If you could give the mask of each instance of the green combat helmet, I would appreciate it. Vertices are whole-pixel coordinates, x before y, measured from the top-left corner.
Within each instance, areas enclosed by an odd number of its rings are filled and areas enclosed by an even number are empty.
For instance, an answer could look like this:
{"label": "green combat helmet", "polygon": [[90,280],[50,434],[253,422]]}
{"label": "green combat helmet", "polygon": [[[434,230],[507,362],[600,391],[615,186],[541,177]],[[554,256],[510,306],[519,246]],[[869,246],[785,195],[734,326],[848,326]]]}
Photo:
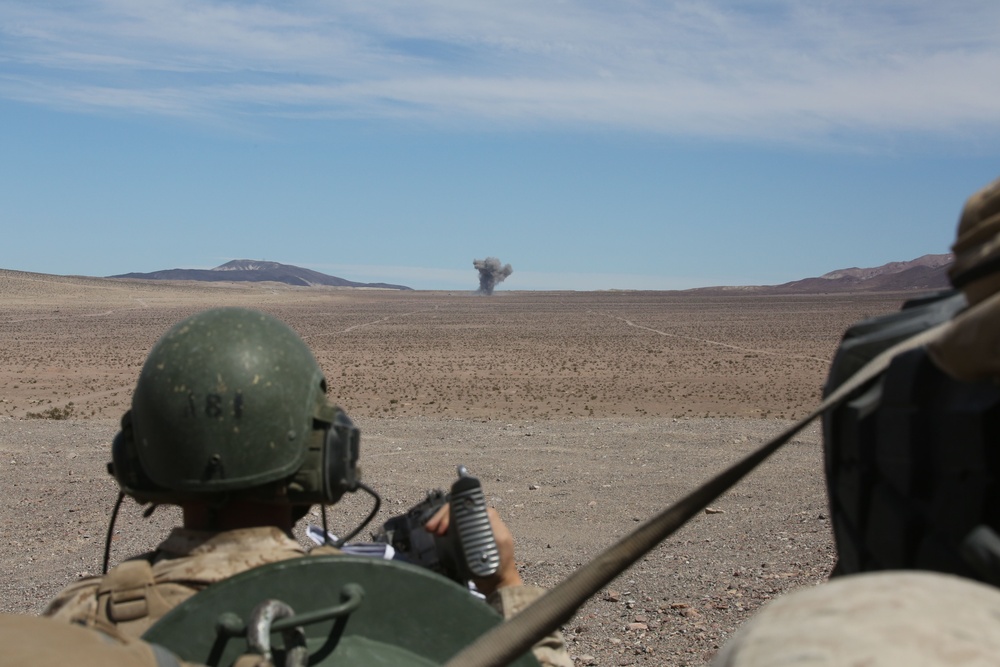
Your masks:
{"label": "green combat helmet", "polygon": [[175,325],[155,344],[140,373],[131,408],[122,419],[122,430],[114,440],[111,470],[123,492],[142,502],[177,502],[225,497],[297,504],[332,503],[358,487],[359,434],[348,417],[326,400],[326,383],[317,361],[301,338],[285,324],[265,313],[239,308],[218,308],[196,314]]}

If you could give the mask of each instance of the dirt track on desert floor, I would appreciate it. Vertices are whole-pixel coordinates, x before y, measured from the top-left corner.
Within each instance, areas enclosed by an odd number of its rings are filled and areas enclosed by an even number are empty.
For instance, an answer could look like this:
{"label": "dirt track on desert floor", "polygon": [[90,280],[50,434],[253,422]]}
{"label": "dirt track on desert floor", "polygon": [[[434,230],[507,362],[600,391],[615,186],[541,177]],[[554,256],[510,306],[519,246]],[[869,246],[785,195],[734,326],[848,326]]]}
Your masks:
{"label": "dirt track on desert floor", "polygon": [[864,317],[897,309],[903,295],[753,296],[699,296],[681,293],[633,292],[499,292],[488,298],[471,293],[373,291],[300,288],[271,284],[169,283],[72,278],[0,271],[1,415],[22,418],[31,415],[116,418],[124,411],[147,351],[169,326],[195,311],[221,304],[260,308],[285,320],[306,339],[327,375],[333,398],[354,416],[432,416],[468,418],[703,417],[721,416],[791,418],[804,415],[819,397],[827,365],[846,326]]}
{"label": "dirt track on desert floor", "polygon": [[[3,586],[3,612],[38,612],[54,593],[78,576],[98,571],[114,484],[104,471],[110,444],[147,352],[165,330],[188,314],[220,304],[259,308],[282,318],[308,341],[328,378],[332,397],[361,425],[364,476],[386,499],[377,522],[404,510],[430,488],[446,486],[459,462],[469,466],[516,535],[518,565],[528,582],[550,587],[613,541],[780,430],[817,403],[830,359],[846,326],[865,317],[898,309],[906,294],[791,296],[707,295],[643,292],[499,292],[488,298],[471,293],[362,291],[276,285],[163,283],[50,276],[0,271],[0,481],[6,491],[0,564],[10,573]],[[823,486],[820,433],[813,425],[774,457],[593,599],[564,628],[578,665],[701,665],[758,605],[788,589],[823,580],[834,560]],[[145,520],[127,504],[113,541],[113,561],[154,546],[178,518],[168,507]],[[334,528],[349,526],[367,511],[364,499],[348,498],[331,512]]]}

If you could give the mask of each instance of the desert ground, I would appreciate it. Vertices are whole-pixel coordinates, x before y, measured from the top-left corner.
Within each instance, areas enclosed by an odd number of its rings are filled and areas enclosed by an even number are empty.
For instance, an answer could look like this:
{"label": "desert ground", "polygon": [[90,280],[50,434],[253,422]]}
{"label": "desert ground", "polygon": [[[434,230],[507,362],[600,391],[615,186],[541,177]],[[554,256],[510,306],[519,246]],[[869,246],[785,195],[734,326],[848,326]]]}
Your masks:
{"label": "desert ground", "polygon": [[[107,521],[117,488],[105,470],[112,440],[149,347],[174,323],[198,310],[221,305],[253,307],[272,313],[291,325],[310,344],[328,379],[331,396],[361,427],[363,476],[385,499],[374,526],[421,500],[428,489],[448,486],[459,463],[469,467],[515,535],[517,564],[526,582],[551,587],[623,535],[780,431],[817,404],[830,360],[846,326],[866,317],[896,310],[908,293],[795,296],[650,292],[498,292],[489,298],[470,292],[409,292],[292,287],[278,284],[218,284],[112,280],[0,271],[0,482],[4,491],[0,564],[9,574],[0,585],[0,612],[37,614],[57,591],[79,576],[100,572]],[[577,665],[704,665],[739,625],[766,601],[788,590],[825,580],[835,559],[826,507],[820,432],[815,424],[582,607],[563,630]],[[114,528],[112,564],[154,546],[179,519],[173,508],[160,508],[148,519],[129,501]],[[365,497],[348,497],[330,511],[333,532],[350,530],[371,507]],[[319,522],[316,510],[295,529],[301,540],[306,523]]]}

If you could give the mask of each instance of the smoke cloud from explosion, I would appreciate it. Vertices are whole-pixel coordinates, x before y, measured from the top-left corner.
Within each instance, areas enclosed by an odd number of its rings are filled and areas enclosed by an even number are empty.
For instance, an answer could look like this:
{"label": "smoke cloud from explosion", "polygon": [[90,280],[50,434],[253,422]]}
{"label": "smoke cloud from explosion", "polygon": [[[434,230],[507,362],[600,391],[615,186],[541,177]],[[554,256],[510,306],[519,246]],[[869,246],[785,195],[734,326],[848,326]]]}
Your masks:
{"label": "smoke cloud from explosion", "polygon": [[488,257],[482,260],[474,259],[473,264],[479,273],[479,292],[485,295],[490,295],[493,293],[495,286],[501,282],[513,272],[512,268],[510,264],[502,265],[499,259],[494,257]]}

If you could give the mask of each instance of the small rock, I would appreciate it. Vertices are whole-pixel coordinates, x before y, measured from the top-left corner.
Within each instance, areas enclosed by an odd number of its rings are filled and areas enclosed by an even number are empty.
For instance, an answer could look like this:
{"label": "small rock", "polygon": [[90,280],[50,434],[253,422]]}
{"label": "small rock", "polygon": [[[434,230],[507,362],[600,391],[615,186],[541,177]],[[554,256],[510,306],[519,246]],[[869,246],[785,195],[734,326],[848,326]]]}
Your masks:
{"label": "small rock", "polygon": [[644,623],[634,622],[627,625],[627,630],[635,632],[636,631],[644,631],[648,630],[648,626]]}
{"label": "small rock", "polygon": [[528,490],[536,490],[540,489],[540,486],[536,484],[530,484],[528,488],[530,489]]}
{"label": "small rock", "polygon": [[712,508],[710,507],[706,507],[704,511],[705,511],[705,514],[718,514],[725,513],[725,511],[721,509]]}
{"label": "small rock", "polygon": [[597,660],[594,656],[590,655],[582,655],[577,658],[577,663],[585,665],[597,665]]}
{"label": "small rock", "polygon": [[606,591],[604,599],[608,601],[617,602],[620,600],[620,592],[614,590],[610,590]]}

